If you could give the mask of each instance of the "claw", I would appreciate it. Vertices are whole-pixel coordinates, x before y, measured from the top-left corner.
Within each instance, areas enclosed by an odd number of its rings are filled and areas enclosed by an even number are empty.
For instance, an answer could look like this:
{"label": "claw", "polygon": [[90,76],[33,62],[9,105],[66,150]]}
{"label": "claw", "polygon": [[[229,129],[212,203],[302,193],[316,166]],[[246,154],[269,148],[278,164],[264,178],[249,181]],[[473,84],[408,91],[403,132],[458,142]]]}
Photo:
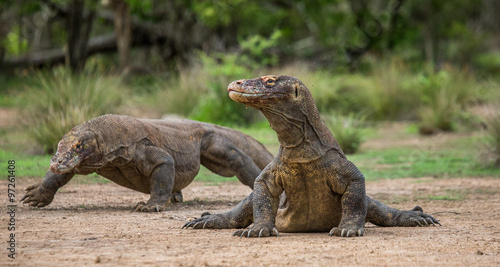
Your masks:
{"label": "claw", "polygon": [[247,237],[249,237],[247,238],[251,237],[250,234],[251,236],[252,229],[251,229],[249,230],[248,231]]}
{"label": "claw", "polygon": [[160,211],[157,205],[155,205],[156,212],[160,212]]}
{"label": "claw", "polygon": [[258,238],[260,238],[263,230],[265,229],[261,229],[259,232]]}
{"label": "claw", "polygon": [[202,229],[205,229],[207,222],[208,224],[208,219],[203,225]]}
{"label": "claw", "polygon": [[351,231],[350,229],[347,233],[346,237],[349,237]]}
{"label": "claw", "polygon": [[272,230],[274,234],[275,233],[278,238],[279,236],[279,232],[277,228],[275,226]]}
{"label": "claw", "polygon": [[358,229],[357,234],[358,232],[358,236],[362,236],[362,232],[361,229]]}
{"label": "claw", "polygon": [[330,237],[333,236],[334,228],[329,232],[329,235]]}
{"label": "claw", "polygon": [[345,229],[342,229],[341,236],[342,237],[344,237],[344,233]]}
{"label": "claw", "polygon": [[233,236],[239,236],[240,234],[239,235],[240,230],[235,232],[234,231]]}
{"label": "claw", "polygon": [[196,229],[196,227],[199,223],[200,222],[196,222],[192,227],[194,229]]}
{"label": "claw", "polygon": [[240,238],[241,238],[246,234],[244,233],[248,230],[244,230],[241,234]]}

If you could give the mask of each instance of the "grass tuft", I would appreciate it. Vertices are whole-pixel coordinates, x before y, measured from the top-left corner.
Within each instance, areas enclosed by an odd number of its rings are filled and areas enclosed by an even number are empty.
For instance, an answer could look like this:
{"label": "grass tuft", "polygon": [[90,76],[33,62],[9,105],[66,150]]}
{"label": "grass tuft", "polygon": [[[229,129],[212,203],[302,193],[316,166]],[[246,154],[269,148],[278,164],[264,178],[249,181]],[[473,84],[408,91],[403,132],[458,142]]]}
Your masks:
{"label": "grass tuft", "polygon": [[347,154],[352,154],[358,152],[360,146],[363,141],[363,130],[362,128],[366,117],[352,113],[346,116],[339,113],[332,115],[323,115],[322,117],[332,133],[339,143],[343,151]]}
{"label": "grass tuft", "polygon": [[73,127],[81,123],[97,116],[113,112],[119,106],[123,99],[127,94],[127,90],[123,88],[119,79],[114,77],[90,72],[85,72],[80,75],[72,75],[69,70],[63,68],[57,68],[49,73],[40,72],[35,74],[33,81],[28,85],[27,91],[26,102],[30,104],[27,110],[27,122],[30,127],[30,134],[38,144],[42,145],[46,153],[53,153],[63,135]]}

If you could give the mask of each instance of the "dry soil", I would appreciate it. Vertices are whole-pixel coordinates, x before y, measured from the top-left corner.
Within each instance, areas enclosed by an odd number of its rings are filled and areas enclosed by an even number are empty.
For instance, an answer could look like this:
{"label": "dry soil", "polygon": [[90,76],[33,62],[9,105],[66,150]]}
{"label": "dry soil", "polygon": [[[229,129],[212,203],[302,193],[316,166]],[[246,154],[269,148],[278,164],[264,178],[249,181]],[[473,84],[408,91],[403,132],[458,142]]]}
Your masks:
{"label": "dry soil", "polygon": [[[252,239],[232,237],[233,230],[206,230],[180,229],[184,223],[206,211],[221,212],[229,209],[250,193],[250,189],[240,184],[231,182],[211,185],[195,182],[183,190],[185,203],[171,205],[168,211],[159,213],[129,212],[137,201],[148,200],[148,196],[113,184],[83,184],[72,181],[58,192],[52,204],[45,208],[36,209],[18,205],[15,216],[15,232],[7,231],[8,220],[6,194],[8,181],[0,181],[0,192],[4,192],[0,209],[2,247],[0,255],[0,265],[39,266],[126,265],[181,266],[341,266],[496,266],[500,266],[500,183],[498,178],[422,179],[405,178],[367,183],[367,193],[375,198],[400,209],[411,209],[417,204],[441,221],[441,227],[387,228],[367,224],[365,236],[352,238],[329,237],[327,233],[283,233],[278,237]],[[37,181],[33,179],[18,179],[16,183],[16,199],[21,199],[24,188]],[[9,233],[15,233],[16,260],[8,258],[7,242]]]}

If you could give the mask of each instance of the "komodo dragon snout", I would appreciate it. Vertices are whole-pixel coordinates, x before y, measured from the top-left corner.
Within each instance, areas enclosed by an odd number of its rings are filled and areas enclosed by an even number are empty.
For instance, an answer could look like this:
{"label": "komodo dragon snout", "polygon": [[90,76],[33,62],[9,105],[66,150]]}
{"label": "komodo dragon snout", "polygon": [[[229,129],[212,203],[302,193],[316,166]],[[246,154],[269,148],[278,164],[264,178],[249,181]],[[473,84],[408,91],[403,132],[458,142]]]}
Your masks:
{"label": "komodo dragon snout", "polygon": [[297,102],[301,101],[298,99],[300,87],[303,86],[301,82],[297,80],[284,79],[279,76],[271,75],[267,75],[256,79],[238,80],[231,83],[228,88],[230,98],[238,102],[257,108],[270,103],[274,105],[278,102],[287,102],[287,105],[290,105],[290,102],[297,98]]}
{"label": "komodo dragon snout", "polygon": [[96,155],[99,150],[95,134],[90,131],[77,132],[69,131],[58,144],[57,151],[51,160],[50,169],[53,173],[60,174],[70,172],[80,165],[80,163],[92,155]]}

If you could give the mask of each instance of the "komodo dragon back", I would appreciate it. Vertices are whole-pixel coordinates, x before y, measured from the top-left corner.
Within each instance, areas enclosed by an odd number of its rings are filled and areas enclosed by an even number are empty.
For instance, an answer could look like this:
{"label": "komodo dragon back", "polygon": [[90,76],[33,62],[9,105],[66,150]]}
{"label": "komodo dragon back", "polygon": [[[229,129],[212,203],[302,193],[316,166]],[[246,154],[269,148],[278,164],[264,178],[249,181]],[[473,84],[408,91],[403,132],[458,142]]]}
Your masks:
{"label": "komodo dragon back", "polygon": [[[98,137],[99,146],[103,151],[104,155],[116,151],[122,147],[126,147],[145,138],[159,136],[158,131],[154,132],[156,128],[144,127],[144,123],[137,119],[128,116],[107,114],[107,115],[100,116],[84,123],[81,126],[95,133]],[[150,140],[154,142],[155,140]]]}

